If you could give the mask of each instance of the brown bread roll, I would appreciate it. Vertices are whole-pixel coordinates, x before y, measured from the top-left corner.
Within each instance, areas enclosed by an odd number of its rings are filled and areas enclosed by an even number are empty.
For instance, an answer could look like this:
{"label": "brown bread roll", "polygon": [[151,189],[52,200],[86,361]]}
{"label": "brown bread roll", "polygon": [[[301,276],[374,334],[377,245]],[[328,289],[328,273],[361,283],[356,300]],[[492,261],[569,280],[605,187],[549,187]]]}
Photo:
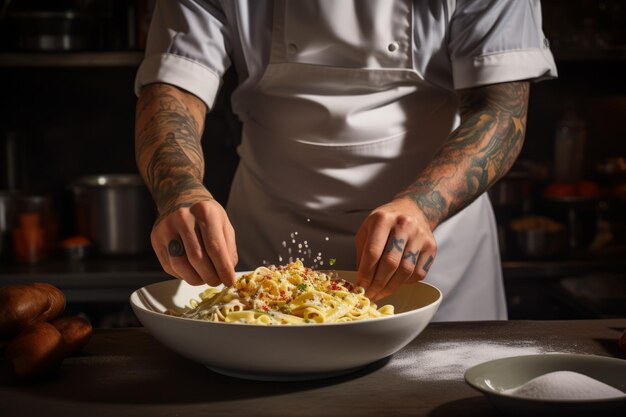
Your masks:
{"label": "brown bread roll", "polygon": [[62,314],[65,308],[65,296],[60,290],[51,284],[43,283],[35,283],[24,285],[13,285],[5,286],[0,288],[0,342],[5,341],[18,334],[29,325],[39,322],[43,322],[51,320]]}
{"label": "brown bread roll", "polygon": [[5,356],[9,361],[16,376],[26,379],[42,375],[47,373],[57,368],[60,364],[65,356],[65,348],[61,334],[54,326],[46,322],[39,322],[26,327],[20,334],[12,339],[7,345],[5,351]]}
{"label": "brown bread roll", "polygon": [[80,317],[71,316],[54,319],[51,323],[61,334],[64,346],[64,352],[66,356],[72,355],[83,349],[90,339],[92,332],[92,326],[87,320]]}

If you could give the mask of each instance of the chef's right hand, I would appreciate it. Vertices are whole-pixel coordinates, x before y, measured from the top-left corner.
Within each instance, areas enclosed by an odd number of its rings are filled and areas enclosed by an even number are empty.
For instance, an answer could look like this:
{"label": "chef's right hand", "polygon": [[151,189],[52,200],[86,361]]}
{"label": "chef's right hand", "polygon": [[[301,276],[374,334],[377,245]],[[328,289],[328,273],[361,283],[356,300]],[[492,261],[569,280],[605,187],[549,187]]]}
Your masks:
{"label": "chef's right hand", "polygon": [[206,283],[211,286],[216,286],[222,283],[228,286],[233,284],[235,280],[235,266],[238,261],[234,230],[223,207],[214,199],[209,194],[198,201],[188,202],[179,202],[173,206],[178,208],[158,217],[151,234],[152,246],[165,272],[185,281],[191,285],[201,285]]}

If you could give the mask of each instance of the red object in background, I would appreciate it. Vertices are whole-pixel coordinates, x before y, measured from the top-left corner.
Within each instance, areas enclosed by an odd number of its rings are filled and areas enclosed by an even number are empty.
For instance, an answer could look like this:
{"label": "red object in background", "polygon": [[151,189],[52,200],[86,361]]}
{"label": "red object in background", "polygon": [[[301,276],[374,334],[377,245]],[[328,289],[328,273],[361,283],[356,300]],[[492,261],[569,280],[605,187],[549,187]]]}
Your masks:
{"label": "red object in background", "polygon": [[85,246],[89,246],[91,242],[90,241],[89,239],[81,235],[75,235],[67,238],[61,241],[61,246],[65,248],[72,247]]}
{"label": "red object in background", "polygon": [[570,198],[574,197],[591,198],[597,198],[600,194],[600,188],[596,183],[590,180],[582,180],[572,183],[557,181],[550,183],[544,193],[547,198]]}
{"label": "red object in background", "polygon": [[67,238],[61,241],[60,245],[63,250],[67,259],[71,261],[78,261],[82,260],[88,256],[89,250],[91,243],[89,239],[81,235],[75,235]]}
{"label": "red object in background", "polygon": [[594,182],[589,180],[581,180],[576,185],[577,191],[579,196],[589,198],[597,198],[600,194],[600,189],[598,185]]}
{"label": "red object in background", "polygon": [[41,223],[40,215],[36,213],[23,213],[19,215],[19,223],[13,232],[15,256],[17,261],[21,263],[25,263],[33,265],[38,263],[43,260],[46,254],[46,248],[45,233]]}
{"label": "red object in background", "polygon": [[576,195],[576,189],[575,185],[571,183],[561,182],[553,182],[546,188],[545,195],[548,197],[554,198],[571,197]]}
{"label": "red object in background", "polygon": [[37,264],[46,259],[46,257],[56,249],[57,241],[58,225],[56,213],[52,200],[49,196],[39,195],[20,195],[16,197],[16,224],[12,231],[14,257],[16,262],[33,265]]}

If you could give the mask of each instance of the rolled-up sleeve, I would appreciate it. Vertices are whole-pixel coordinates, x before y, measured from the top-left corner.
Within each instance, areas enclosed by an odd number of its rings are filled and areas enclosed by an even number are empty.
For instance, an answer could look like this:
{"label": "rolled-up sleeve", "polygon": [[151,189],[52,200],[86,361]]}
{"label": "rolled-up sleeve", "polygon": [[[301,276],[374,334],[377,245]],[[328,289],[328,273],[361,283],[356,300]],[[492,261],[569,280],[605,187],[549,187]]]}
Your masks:
{"label": "rolled-up sleeve", "polygon": [[139,95],[141,88],[148,84],[161,82],[173,85],[194,94],[206,104],[208,109],[212,108],[221,84],[221,78],[231,63],[229,56],[231,49],[230,38],[226,19],[217,1],[187,0],[159,0],[156,5],[150,27],[145,56],[137,72],[135,80],[135,93]]}
{"label": "rolled-up sleeve", "polygon": [[458,0],[450,24],[448,50],[452,64],[454,85],[456,89],[461,89],[497,83],[524,80],[539,80],[557,77],[556,65],[549,48],[549,43],[542,32],[541,6],[538,0]]}

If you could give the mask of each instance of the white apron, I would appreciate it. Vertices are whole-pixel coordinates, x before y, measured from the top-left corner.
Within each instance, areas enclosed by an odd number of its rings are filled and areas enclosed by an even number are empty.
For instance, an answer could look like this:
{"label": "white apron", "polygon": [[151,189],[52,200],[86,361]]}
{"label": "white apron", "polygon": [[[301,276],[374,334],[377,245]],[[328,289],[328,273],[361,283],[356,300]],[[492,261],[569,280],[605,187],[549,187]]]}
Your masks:
{"label": "white apron", "polygon": [[[283,263],[300,256],[307,265],[326,269],[333,258],[335,269],[356,269],[354,236],[365,217],[375,208],[387,202],[413,182],[447,138],[456,121],[457,101],[455,94],[426,81],[412,66],[412,1],[369,0],[365,2],[319,0],[303,2],[275,1],[271,56],[265,73],[238,114],[244,114],[242,142],[238,150],[241,160],[233,182],[227,209],[236,231],[240,260],[237,270],[247,270],[264,263]],[[466,209],[442,224],[434,231],[439,253],[426,279],[443,291],[443,301],[435,320],[473,320],[506,319],[506,313],[494,218],[488,199],[484,194]]]}

